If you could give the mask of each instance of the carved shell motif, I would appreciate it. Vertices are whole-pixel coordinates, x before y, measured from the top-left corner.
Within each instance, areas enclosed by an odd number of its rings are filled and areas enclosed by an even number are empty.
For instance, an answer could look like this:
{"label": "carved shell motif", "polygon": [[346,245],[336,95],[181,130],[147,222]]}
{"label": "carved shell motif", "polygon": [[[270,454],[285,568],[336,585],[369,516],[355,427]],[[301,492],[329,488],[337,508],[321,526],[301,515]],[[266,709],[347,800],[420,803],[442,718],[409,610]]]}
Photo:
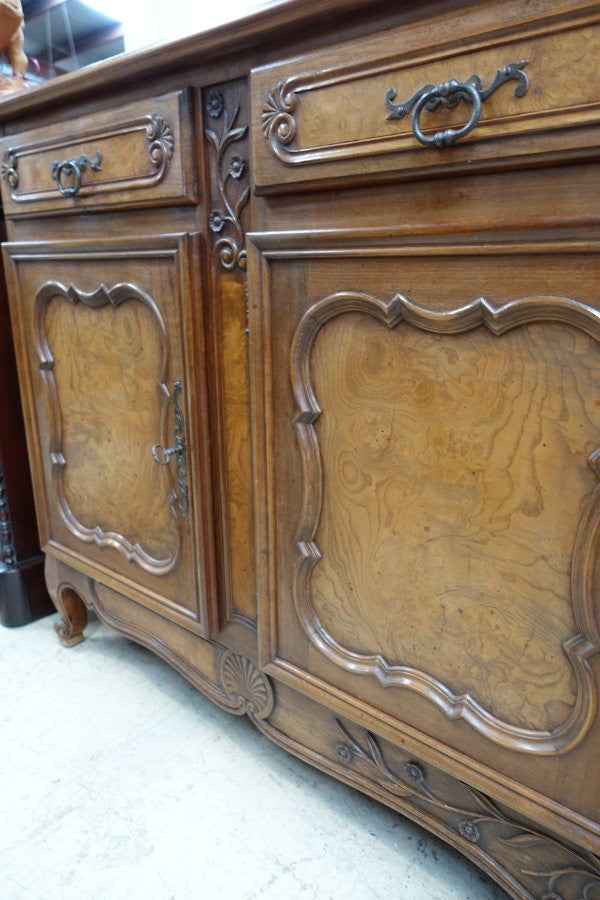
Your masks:
{"label": "carved shell motif", "polygon": [[226,651],[219,659],[219,677],[227,696],[235,703],[236,711],[239,715],[248,714],[251,718],[264,719],[270,715],[273,707],[273,692],[269,681],[266,676],[261,673],[251,661],[241,655]]}
{"label": "carved shell motif", "polygon": [[296,96],[290,86],[289,82],[280,82],[272,88],[262,110],[262,127],[265,138],[271,141],[273,148],[278,144],[290,144],[296,134],[296,120],[293,114],[296,108],[297,102]]}
{"label": "carved shell motif", "polygon": [[163,116],[156,114],[151,114],[146,128],[146,138],[150,142],[148,150],[151,162],[157,168],[161,174],[164,172],[169,161],[172,157],[174,148],[174,138],[171,126]]}
{"label": "carved shell motif", "polygon": [[18,162],[13,150],[7,150],[4,155],[2,166],[2,176],[12,190],[17,188],[19,180],[17,168]]}

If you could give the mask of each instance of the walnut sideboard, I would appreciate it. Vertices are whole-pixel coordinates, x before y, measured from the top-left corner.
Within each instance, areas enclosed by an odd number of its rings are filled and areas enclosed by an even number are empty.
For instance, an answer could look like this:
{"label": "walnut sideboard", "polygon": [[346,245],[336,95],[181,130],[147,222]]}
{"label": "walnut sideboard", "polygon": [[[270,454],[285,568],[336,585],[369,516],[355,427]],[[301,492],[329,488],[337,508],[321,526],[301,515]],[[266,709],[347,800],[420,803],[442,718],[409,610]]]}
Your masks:
{"label": "walnut sideboard", "polygon": [[66,646],[82,640],[88,607],[112,627],[160,654],[218,706],[251,719],[265,735],[301,758],[412,818],[462,851],[516,898],[600,899],[599,633],[600,411],[600,4],[576,0],[508,0],[480,3],[295,0],[186,39],[104,63],[0,103],[3,205],[9,229],[4,255],[47,585],[61,616],[58,633]]}

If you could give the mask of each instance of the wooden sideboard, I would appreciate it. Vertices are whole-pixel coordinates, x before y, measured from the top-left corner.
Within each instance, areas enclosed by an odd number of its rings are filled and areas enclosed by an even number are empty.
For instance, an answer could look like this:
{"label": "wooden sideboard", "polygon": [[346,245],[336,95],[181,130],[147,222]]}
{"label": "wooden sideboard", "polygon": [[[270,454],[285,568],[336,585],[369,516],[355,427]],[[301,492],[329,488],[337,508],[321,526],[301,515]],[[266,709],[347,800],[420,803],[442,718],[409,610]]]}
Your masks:
{"label": "wooden sideboard", "polygon": [[175,43],[98,65],[0,104],[3,204],[9,227],[4,253],[47,584],[61,617],[57,632],[66,646],[82,640],[88,607],[117,630],[159,653],[220,707],[249,718],[264,734],[297,756],[407,815],[460,849],[516,898],[600,898],[598,615],[600,497],[599,280],[600,4],[585,1],[381,3],[297,0]]}

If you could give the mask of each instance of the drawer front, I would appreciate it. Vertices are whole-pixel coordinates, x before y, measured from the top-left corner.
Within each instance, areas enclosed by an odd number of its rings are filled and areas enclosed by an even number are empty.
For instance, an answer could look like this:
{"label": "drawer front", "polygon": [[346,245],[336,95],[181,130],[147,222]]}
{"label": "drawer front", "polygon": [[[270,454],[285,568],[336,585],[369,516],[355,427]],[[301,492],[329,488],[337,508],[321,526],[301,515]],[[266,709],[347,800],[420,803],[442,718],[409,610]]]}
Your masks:
{"label": "drawer front", "polygon": [[[450,13],[421,24],[403,27],[253,73],[254,171],[258,191],[273,190],[297,182],[326,182],[339,177],[355,178],[390,173],[406,178],[437,171],[515,165],[515,158],[554,159],[595,154],[600,137],[600,85],[595,75],[600,54],[600,10],[574,3],[558,5],[544,1],[533,4],[514,3],[486,4],[471,11]],[[459,84],[442,86],[453,80]]]}
{"label": "drawer front", "polygon": [[198,309],[191,275],[198,262],[194,242],[188,235],[166,236],[106,243],[5,244],[5,258],[41,538],[43,550],[193,630],[205,631],[208,588],[206,580],[213,564],[204,537],[210,500],[195,466],[205,471],[207,448],[202,422],[194,406],[206,395],[201,366],[194,364],[195,352],[190,330],[190,309]]}
{"label": "drawer front", "polygon": [[188,91],[181,91],[80,118],[75,121],[6,138],[1,142],[2,170],[2,198],[5,214],[10,217],[60,211],[70,212],[106,207],[161,205],[195,201],[192,156],[192,132]]}

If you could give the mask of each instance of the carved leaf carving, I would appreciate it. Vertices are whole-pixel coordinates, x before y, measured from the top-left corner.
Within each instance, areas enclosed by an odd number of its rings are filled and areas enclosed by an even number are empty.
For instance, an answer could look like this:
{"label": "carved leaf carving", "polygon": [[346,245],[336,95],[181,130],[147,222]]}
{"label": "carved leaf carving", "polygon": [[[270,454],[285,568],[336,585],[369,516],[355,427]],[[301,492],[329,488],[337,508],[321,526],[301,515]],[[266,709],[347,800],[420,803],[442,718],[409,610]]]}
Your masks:
{"label": "carved leaf carving", "polygon": [[230,116],[226,100],[221,92],[213,90],[208,93],[205,105],[208,115],[215,120],[223,117],[223,126],[220,133],[214,128],[206,128],[204,132],[206,138],[215,151],[215,179],[219,205],[209,213],[209,229],[216,234],[229,230],[230,234],[225,233],[214,242],[213,250],[222,267],[228,270],[238,269],[246,270],[245,236],[241,218],[242,212],[248,201],[250,192],[249,184],[240,189],[240,185],[233,187],[247,174],[248,164],[245,158],[237,155],[231,156],[226,152],[231,145],[244,139],[248,131],[248,125],[236,126],[240,109],[239,104]]}
{"label": "carved leaf carving", "polygon": [[[405,780],[393,772],[385,760],[376,737],[367,731],[362,731],[364,746],[340,720],[336,720],[337,728],[349,750],[348,754],[341,754],[336,746],[336,755],[343,764],[361,766],[368,775],[395,797],[426,811],[451,828],[486,861],[493,861],[493,872],[500,867],[509,877],[511,883],[524,891],[535,891],[534,896],[552,900],[575,897],[591,900],[600,896],[600,865],[595,857],[576,852],[543,832],[528,828],[503,812],[489,797],[449,776],[444,776],[444,797],[429,787],[421,766],[413,762],[405,763],[405,773],[418,769],[421,778]],[[542,867],[531,868],[534,858]],[[445,798],[448,793],[452,795],[452,802]],[[543,867],[543,861],[551,863],[547,868]]]}

